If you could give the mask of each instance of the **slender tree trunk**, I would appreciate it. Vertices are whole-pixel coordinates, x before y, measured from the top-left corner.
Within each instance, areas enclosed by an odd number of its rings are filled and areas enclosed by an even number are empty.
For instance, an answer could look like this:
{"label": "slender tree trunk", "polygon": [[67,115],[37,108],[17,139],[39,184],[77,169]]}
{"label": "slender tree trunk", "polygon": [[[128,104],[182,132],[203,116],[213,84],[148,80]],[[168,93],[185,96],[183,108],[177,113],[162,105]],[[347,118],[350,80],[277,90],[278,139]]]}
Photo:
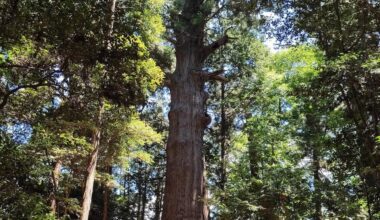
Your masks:
{"label": "slender tree trunk", "polygon": [[[93,136],[92,144],[94,149],[90,156],[90,159],[87,168],[87,175],[84,194],[83,197],[82,207],[82,211],[80,219],[82,220],[86,220],[88,219],[91,206],[91,202],[94,182],[96,172],[96,168],[99,150],[100,145],[101,131],[102,116],[104,111],[104,102],[103,98],[99,97],[99,108],[98,117],[96,123],[96,127]],[[108,26],[106,44],[107,51],[111,49],[111,41],[113,30],[115,14],[116,6],[116,0],[109,0],[108,3]]]}
{"label": "slender tree trunk", "polygon": [[251,176],[257,179],[259,179],[259,167],[258,165],[259,161],[258,154],[255,143],[254,142],[254,137],[251,137],[251,135],[248,139],[250,144],[249,149],[249,164],[250,172]]}
{"label": "slender tree trunk", "polygon": [[[362,184],[364,185],[365,194],[366,196],[367,208],[368,216],[368,220],[373,220],[372,209],[371,210],[372,202],[370,196],[369,197],[368,187],[366,183]],[[363,180],[365,181],[364,178]]]}
{"label": "slender tree trunk", "polygon": [[117,0],[108,0],[109,7],[108,18],[108,25],[107,42],[107,48],[108,50],[111,49],[111,40],[113,32],[114,23],[115,19],[116,1]]}
{"label": "slender tree trunk", "polygon": [[138,192],[137,197],[138,198],[137,203],[137,212],[136,216],[137,220],[140,220],[141,212],[142,203],[143,185],[143,181],[141,176],[143,171],[142,167],[142,163],[140,162],[138,162],[138,169],[137,184],[136,182]]}
{"label": "slender tree trunk", "polygon": [[[69,189],[66,185],[64,192],[65,199],[69,199],[70,196]],[[68,210],[67,205],[64,205],[63,210],[63,214],[65,217],[68,213]]]}
{"label": "slender tree trunk", "polygon": [[[365,106],[367,105],[362,101],[364,100],[361,95],[361,92],[356,89],[355,84],[355,76],[349,75],[349,79],[352,79],[348,83],[348,92],[345,92],[344,87],[341,88],[341,92],[349,114],[354,121],[356,126],[356,130],[358,135],[358,139],[357,143],[360,148],[360,156],[359,165],[362,170],[367,168],[371,168],[374,172],[365,173],[361,172],[359,174],[364,180],[364,184],[366,188],[371,189],[375,189],[372,193],[368,194],[369,201],[375,201],[372,199],[380,194],[380,189],[379,172],[376,172],[376,167],[380,162],[380,158],[374,154],[376,146],[375,140],[373,137],[378,135],[377,126],[371,127],[367,122],[372,120],[368,119],[371,118],[375,121],[371,124],[376,124],[379,116],[373,113],[370,117]],[[368,204],[368,207],[372,206],[373,208],[372,212],[375,212],[376,210],[380,210],[379,205],[372,204]],[[375,81],[375,80],[369,79]]]}
{"label": "slender tree trunk", "polygon": [[62,162],[61,160],[57,160],[54,165],[54,168],[52,172],[52,178],[53,188],[52,193],[50,199],[50,204],[51,210],[53,214],[56,214],[57,210],[57,205],[56,196],[58,191],[59,181],[60,171],[61,173]]}
{"label": "slender tree trunk", "polygon": [[84,193],[83,195],[82,210],[80,219],[83,220],[87,220],[89,216],[91,206],[91,202],[92,198],[93,188],[96,172],[96,167],[98,158],[99,148],[100,148],[101,130],[102,117],[104,110],[104,105],[103,100],[99,100],[99,110],[95,128],[93,133],[92,142],[93,150],[90,156],[89,161],[87,167],[87,173]]}
{"label": "slender tree trunk", "polygon": [[226,170],[226,162],[227,158],[226,147],[226,142],[227,136],[226,138],[227,126],[225,108],[225,83],[222,83],[221,86],[221,135],[221,153],[220,158],[221,162],[220,173],[221,177],[220,178],[220,186],[221,190],[224,190],[227,179]]}
{"label": "slender tree trunk", "polygon": [[155,204],[155,210],[154,212],[155,214],[153,219],[155,220],[159,220],[161,216],[161,210],[162,196],[163,192],[162,187],[163,184],[161,182],[163,181],[163,177],[162,179],[161,176],[160,168],[158,168],[157,173],[156,187],[155,192],[156,199]]}
{"label": "slender tree trunk", "polygon": [[314,202],[315,210],[314,217],[315,215],[315,220],[322,220],[322,212],[321,193],[321,180],[319,174],[320,169],[320,165],[319,152],[316,146],[314,146],[313,149],[313,153],[314,177]]}
{"label": "slender tree trunk", "polygon": [[145,170],[143,171],[144,175],[143,185],[142,198],[142,206],[141,210],[140,219],[143,220],[145,219],[145,212],[147,200],[147,188],[149,171],[147,170]]}
{"label": "slender tree trunk", "polygon": [[130,176],[126,173],[124,179],[124,201],[126,201],[126,215],[128,220],[129,218],[127,217],[133,217],[133,211],[131,211],[130,206],[130,195],[131,185],[130,187],[131,180]]}
{"label": "slender tree trunk", "polygon": [[109,201],[110,191],[107,186],[105,186],[103,194],[103,214],[102,212],[103,218],[101,219],[105,220],[108,220],[109,212],[108,214],[109,205]]}
{"label": "slender tree trunk", "polygon": [[126,194],[127,180],[127,176],[128,175],[124,174],[123,179],[123,194],[124,200],[126,198]]}
{"label": "slender tree trunk", "polygon": [[155,205],[155,215],[153,219],[156,220],[160,220],[161,218],[162,210],[162,206],[164,191],[164,186],[163,182],[165,181],[165,169],[164,167],[165,163],[163,160],[165,159],[158,156],[157,158],[157,162],[156,162],[158,165],[156,169],[157,169],[156,184],[155,194],[156,198]]}
{"label": "slender tree trunk", "polygon": [[[109,205],[110,195],[111,191],[107,185],[104,185],[103,188],[104,188],[103,195],[103,220],[108,220],[109,218]],[[112,175],[112,166],[110,166],[108,165],[106,169],[107,173],[111,175]]]}

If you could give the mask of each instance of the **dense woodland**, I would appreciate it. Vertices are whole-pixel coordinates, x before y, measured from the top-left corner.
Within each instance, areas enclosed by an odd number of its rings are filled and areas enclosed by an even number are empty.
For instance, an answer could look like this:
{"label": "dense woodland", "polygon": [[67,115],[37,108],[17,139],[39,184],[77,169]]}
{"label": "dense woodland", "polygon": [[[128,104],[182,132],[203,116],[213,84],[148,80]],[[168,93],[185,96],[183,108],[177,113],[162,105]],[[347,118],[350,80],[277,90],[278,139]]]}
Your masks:
{"label": "dense woodland", "polygon": [[380,219],[380,0],[43,0],[0,0],[0,219],[133,219],[196,220],[219,219],[223,220],[328,219]]}

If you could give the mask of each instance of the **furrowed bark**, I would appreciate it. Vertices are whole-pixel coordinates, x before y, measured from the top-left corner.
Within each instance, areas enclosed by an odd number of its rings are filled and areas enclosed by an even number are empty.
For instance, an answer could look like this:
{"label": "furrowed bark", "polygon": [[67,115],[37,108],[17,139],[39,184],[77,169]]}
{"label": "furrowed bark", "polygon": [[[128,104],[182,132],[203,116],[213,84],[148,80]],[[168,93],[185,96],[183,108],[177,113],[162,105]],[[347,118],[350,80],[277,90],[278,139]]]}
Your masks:
{"label": "furrowed bark", "polygon": [[169,127],[169,136],[167,146],[167,169],[163,216],[163,220],[188,219],[207,219],[207,214],[204,201],[205,197],[204,181],[203,174],[204,168],[202,151],[203,137],[204,130],[209,122],[209,118],[205,113],[205,99],[206,93],[203,88],[204,82],[200,76],[191,73],[191,69],[197,69],[201,68],[202,63],[199,59],[199,54],[194,46],[190,44],[183,48],[177,48],[177,64],[176,71],[172,79],[173,83],[171,87],[171,109],[169,113],[170,126]]}
{"label": "furrowed bark", "polygon": [[[204,130],[211,121],[211,117],[206,114],[206,102],[208,95],[204,90],[205,81],[212,79],[208,77],[205,78],[203,74],[194,74],[194,70],[202,70],[204,62],[209,55],[222,46],[227,43],[228,36],[207,46],[204,46],[205,26],[205,21],[211,13],[211,10],[207,12],[201,10],[204,0],[184,0],[181,12],[173,16],[173,24],[180,20],[182,25],[174,25],[175,44],[176,56],[176,69],[170,78],[170,84],[169,86],[171,98],[169,117],[169,134],[167,144],[167,153],[166,176],[163,211],[162,220],[203,220],[208,219],[208,211],[206,203],[206,197],[205,180],[203,175],[204,169],[204,163],[202,150]],[[202,14],[203,18],[194,21],[194,16]],[[220,78],[220,75],[215,75],[214,78]]]}

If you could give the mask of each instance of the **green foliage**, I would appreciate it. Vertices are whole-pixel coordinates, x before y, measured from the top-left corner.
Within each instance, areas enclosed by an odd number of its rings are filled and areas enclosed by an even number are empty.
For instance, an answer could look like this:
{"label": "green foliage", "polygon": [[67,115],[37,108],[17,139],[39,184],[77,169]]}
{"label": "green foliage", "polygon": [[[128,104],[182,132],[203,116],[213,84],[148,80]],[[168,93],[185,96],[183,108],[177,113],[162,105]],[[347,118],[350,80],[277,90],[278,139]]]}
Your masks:
{"label": "green foliage", "polygon": [[47,192],[46,183],[46,178],[49,172],[49,170],[44,167],[43,161],[39,160],[37,155],[31,157],[34,152],[32,148],[27,145],[21,145],[14,142],[9,135],[2,131],[1,130],[0,147],[0,173],[1,177],[0,184],[0,197],[2,201],[0,208],[0,218],[12,218],[24,219],[22,218],[38,219],[51,217],[49,213],[49,208],[45,202],[45,196]]}
{"label": "green foliage", "polygon": [[[208,58],[204,68],[211,71],[224,68],[224,76],[230,81],[222,83],[208,82],[205,87],[210,94],[208,112],[214,119],[207,131],[204,150],[207,169],[207,182],[211,197],[205,201],[211,208],[211,216],[215,219],[315,219],[320,205],[321,218],[357,219],[362,218],[380,219],[379,157],[380,137],[379,93],[380,72],[378,3],[374,1],[287,0],[283,1],[224,1],[204,0],[197,8],[192,8],[194,1],[174,0],[145,0],[117,1],[115,15],[111,16],[108,1],[58,1],[19,0],[15,1],[0,1],[0,181],[0,219],[76,219],[81,211],[80,204],[89,156],[93,150],[93,132],[99,128],[101,136],[91,218],[101,217],[107,191],[109,202],[109,218],[159,219],[162,208],[165,177],[165,140],[167,133],[168,92],[164,89],[154,93],[164,80],[164,72],[172,72],[173,45],[165,42],[164,36],[180,47],[184,36],[199,37],[193,35],[201,32],[200,46],[215,41],[225,34],[231,37],[230,42]],[[305,39],[310,44],[289,47],[272,54],[259,39],[265,37],[259,29],[265,15],[253,12],[275,9],[275,23],[270,24],[278,31],[277,35],[293,44]],[[102,123],[97,122],[100,102],[105,102]],[[57,171],[58,185],[54,187],[53,172],[56,164],[63,166]],[[56,213],[52,213],[49,202],[54,197],[58,203]]]}

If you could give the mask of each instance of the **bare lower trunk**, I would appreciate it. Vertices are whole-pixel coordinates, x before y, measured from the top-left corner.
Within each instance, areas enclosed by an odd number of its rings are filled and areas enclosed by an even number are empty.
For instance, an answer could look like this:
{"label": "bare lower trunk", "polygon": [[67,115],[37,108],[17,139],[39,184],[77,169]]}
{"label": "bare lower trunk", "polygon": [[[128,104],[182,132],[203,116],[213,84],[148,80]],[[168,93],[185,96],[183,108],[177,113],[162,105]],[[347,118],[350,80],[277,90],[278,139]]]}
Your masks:
{"label": "bare lower trunk", "polygon": [[204,130],[212,119],[206,113],[206,102],[208,95],[204,90],[205,81],[210,80],[217,80],[222,81],[226,79],[220,74],[224,71],[220,70],[209,73],[202,70],[205,59],[216,50],[227,43],[229,38],[225,35],[219,39],[207,45],[204,44],[205,28],[206,23],[211,11],[203,7],[204,0],[186,0],[181,2],[181,6],[180,13],[172,17],[175,24],[173,25],[175,38],[174,41],[176,53],[176,69],[174,73],[168,77],[171,99],[169,118],[169,133],[167,145],[167,163],[163,213],[163,220],[180,220],[184,219],[193,220],[201,220],[208,219],[208,210],[205,202],[206,198],[205,182],[203,174],[204,170],[204,163],[202,150]]}
{"label": "bare lower trunk", "polygon": [[87,174],[84,193],[83,195],[82,210],[80,219],[83,220],[87,220],[89,216],[91,206],[91,202],[92,198],[93,188],[96,172],[96,168],[98,157],[99,150],[100,146],[101,130],[101,126],[102,116],[104,109],[104,105],[102,100],[100,100],[99,103],[99,109],[97,121],[95,131],[94,129],[92,140],[93,150],[90,156],[87,168]]}
{"label": "bare lower trunk", "polygon": [[205,206],[205,193],[203,173],[204,171],[204,165],[202,152],[203,132],[210,120],[205,111],[205,96],[207,95],[203,90],[204,82],[197,76],[191,73],[191,69],[199,69],[201,64],[196,58],[197,54],[189,44],[187,48],[181,48],[181,50],[176,52],[177,58],[177,64],[175,76],[173,76],[171,90],[171,109],[169,113],[170,126],[167,147],[167,157],[166,182],[164,200],[163,219],[168,220],[193,219],[191,220],[207,219],[207,210]]}
{"label": "bare lower trunk", "polygon": [[57,160],[55,163],[54,168],[52,172],[52,178],[53,188],[50,200],[51,213],[56,214],[57,210],[57,204],[56,197],[58,189],[59,183],[59,178],[61,170],[62,165],[62,161],[61,160]]}

